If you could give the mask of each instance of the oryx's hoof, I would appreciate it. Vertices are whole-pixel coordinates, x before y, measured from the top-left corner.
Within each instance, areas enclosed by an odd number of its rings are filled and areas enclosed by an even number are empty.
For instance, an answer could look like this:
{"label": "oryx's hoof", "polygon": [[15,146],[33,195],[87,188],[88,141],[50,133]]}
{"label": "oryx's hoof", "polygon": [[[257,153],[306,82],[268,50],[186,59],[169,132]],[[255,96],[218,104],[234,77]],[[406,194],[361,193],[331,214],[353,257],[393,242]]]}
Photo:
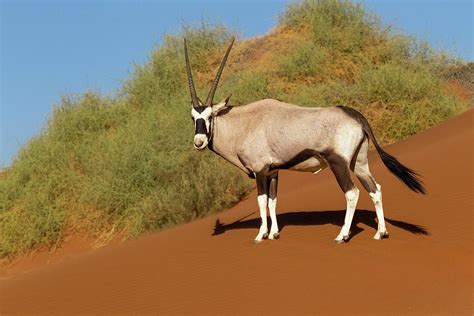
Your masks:
{"label": "oryx's hoof", "polygon": [[389,234],[388,231],[383,231],[385,232],[377,232],[373,238],[376,240],[388,239],[389,238]]}
{"label": "oryx's hoof", "polygon": [[349,236],[347,235],[348,236],[343,236],[342,239],[336,239],[334,240],[336,244],[342,244],[348,241],[349,240]]}
{"label": "oryx's hoof", "polygon": [[280,238],[280,234],[277,232],[278,233],[274,233],[269,236],[269,239],[276,240]]}
{"label": "oryx's hoof", "polygon": [[351,232],[349,232],[349,235],[343,235],[342,238],[338,236],[338,237],[334,240],[336,244],[342,244],[346,242],[350,239],[350,236]]}
{"label": "oryx's hoof", "polygon": [[264,233],[260,239],[258,239],[258,235],[256,239],[254,239],[254,242],[255,244],[260,243],[267,239],[268,239],[268,233]]}

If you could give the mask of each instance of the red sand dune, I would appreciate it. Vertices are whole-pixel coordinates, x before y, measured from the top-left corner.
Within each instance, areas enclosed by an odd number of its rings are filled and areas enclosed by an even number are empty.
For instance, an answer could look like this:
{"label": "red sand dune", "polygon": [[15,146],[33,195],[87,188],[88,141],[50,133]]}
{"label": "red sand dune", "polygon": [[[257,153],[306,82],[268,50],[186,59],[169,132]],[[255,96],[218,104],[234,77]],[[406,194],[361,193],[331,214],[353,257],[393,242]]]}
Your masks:
{"label": "red sand dune", "polygon": [[372,240],[376,225],[373,207],[367,195],[362,191],[352,230],[352,239],[347,244],[337,245],[333,241],[343,223],[345,200],[331,172],[327,170],[318,175],[284,172],[280,179],[278,214],[281,229],[281,240],[253,244],[259,223],[255,193],[232,209],[197,221],[132,241],[114,245],[55,264],[46,265],[25,273],[13,275],[0,281],[1,314],[143,314],[150,313],[173,314],[373,314],[417,315],[430,314],[471,315],[473,311],[473,151],[474,137],[474,109],[430,130],[388,147],[387,151],[422,174],[428,192],[426,196],[412,193],[386,170],[377,156],[371,152],[371,169],[383,189],[383,200],[391,238],[381,241]]}

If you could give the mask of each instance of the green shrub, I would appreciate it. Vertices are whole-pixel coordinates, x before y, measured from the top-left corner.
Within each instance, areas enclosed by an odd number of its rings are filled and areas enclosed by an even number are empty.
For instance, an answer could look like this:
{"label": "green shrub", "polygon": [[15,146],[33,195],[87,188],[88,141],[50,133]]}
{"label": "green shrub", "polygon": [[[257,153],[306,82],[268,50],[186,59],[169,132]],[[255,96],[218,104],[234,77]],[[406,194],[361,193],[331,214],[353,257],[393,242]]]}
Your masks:
{"label": "green shrub", "polygon": [[399,64],[387,63],[367,70],[363,72],[359,81],[354,85],[359,99],[369,103],[380,101],[387,104],[398,104],[404,101],[416,102],[433,94],[435,89],[440,86],[440,81],[433,76],[430,72],[423,69],[417,71],[409,69]]}
{"label": "green shrub", "polygon": [[291,52],[290,54],[281,58],[277,73],[279,75],[289,80],[301,79],[309,77],[316,78],[324,78],[326,69],[330,59],[324,48],[319,47],[319,48],[310,42],[301,42]]}
{"label": "green shrub", "polygon": [[258,100],[271,97],[269,89],[269,80],[268,75],[261,73],[256,73],[251,70],[245,70],[230,75],[227,80],[223,82],[222,86],[218,92],[216,99],[220,100],[227,96],[232,94],[231,104],[246,104]]}
{"label": "green shrub", "polygon": [[360,4],[356,4],[347,0],[304,0],[290,4],[285,12],[280,15],[280,23],[291,28],[300,28],[307,29],[309,38],[320,47],[336,50],[341,53],[355,53],[362,49],[379,31],[380,27],[380,23],[378,18],[371,14]]}

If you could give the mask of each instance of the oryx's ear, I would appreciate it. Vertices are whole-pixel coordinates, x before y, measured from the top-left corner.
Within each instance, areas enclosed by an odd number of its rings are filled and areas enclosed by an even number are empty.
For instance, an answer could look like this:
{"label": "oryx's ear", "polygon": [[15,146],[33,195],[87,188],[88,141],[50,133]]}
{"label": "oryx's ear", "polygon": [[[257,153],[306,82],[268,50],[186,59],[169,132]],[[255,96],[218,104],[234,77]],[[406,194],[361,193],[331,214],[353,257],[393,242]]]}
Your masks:
{"label": "oryx's ear", "polygon": [[212,113],[214,116],[216,115],[227,106],[227,104],[231,96],[230,94],[226,99],[220,102],[219,103],[212,106]]}

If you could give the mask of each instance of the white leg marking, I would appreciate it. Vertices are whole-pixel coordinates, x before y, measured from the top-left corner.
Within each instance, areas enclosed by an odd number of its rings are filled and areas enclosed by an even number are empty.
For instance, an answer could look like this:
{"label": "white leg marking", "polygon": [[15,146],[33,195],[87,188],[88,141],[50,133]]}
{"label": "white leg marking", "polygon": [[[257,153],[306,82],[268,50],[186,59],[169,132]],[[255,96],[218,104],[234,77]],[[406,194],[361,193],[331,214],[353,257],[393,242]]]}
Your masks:
{"label": "white leg marking", "polygon": [[278,239],[279,237],[279,231],[276,214],[276,208],[277,200],[276,198],[272,199],[270,198],[268,202],[268,206],[270,215],[271,221],[272,222],[269,236],[269,239]]}
{"label": "white leg marking", "polygon": [[334,241],[338,242],[342,242],[348,239],[350,234],[350,229],[352,221],[355,211],[358,200],[359,194],[359,190],[356,188],[353,189],[348,191],[345,194],[347,205],[346,213],[345,217],[344,224],[339,234]]}
{"label": "white leg marking", "polygon": [[369,193],[370,196],[374,204],[376,211],[378,222],[378,228],[376,233],[374,237],[374,239],[378,240],[388,236],[388,232],[385,225],[384,215],[383,211],[382,198],[381,186],[378,184],[376,184],[377,189],[375,193]]}
{"label": "white leg marking", "polygon": [[260,242],[268,237],[267,216],[267,208],[268,196],[265,194],[257,196],[257,199],[260,212],[261,221],[261,225],[259,231],[259,232],[255,239],[255,242]]}

